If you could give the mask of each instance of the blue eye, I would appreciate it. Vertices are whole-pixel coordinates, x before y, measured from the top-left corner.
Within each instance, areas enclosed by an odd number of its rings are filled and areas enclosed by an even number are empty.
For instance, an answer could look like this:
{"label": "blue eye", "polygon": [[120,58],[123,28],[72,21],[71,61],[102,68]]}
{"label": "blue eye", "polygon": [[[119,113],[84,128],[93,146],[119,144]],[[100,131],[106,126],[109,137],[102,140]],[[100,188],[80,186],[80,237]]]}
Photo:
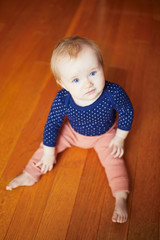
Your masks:
{"label": "blue eye", "polygon": [[72,82],[74,83],[78,83],[80,80],[77,78],[75,78]]}
{"label": "blue eye", "polygon": [[97,71],[94,71],[90,73],[90,76],[95,76],[96,72]]}

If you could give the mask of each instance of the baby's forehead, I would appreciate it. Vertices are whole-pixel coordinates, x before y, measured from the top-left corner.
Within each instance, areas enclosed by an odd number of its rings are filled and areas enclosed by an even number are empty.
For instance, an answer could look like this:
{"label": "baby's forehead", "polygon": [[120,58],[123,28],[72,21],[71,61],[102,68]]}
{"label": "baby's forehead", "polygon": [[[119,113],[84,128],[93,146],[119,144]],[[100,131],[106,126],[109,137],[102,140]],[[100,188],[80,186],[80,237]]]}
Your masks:
{"label": "baby's forehead", "polygon": [[62,57],[64,58],[59,59],[59,63],[57,65],[57,69],[59,73],[59,76],[68,76],[68,78],[81,75],[83,73],[88,73],[88,72],[98,68],[99,66],[99,62],[98,57],[97,57],[94,52],[93,57],[90,51],[87,54],[86,50],[84,53],[83,51],[81,55],[79,52],[79,55],[75,58],[68,56]]}
{"label": "baby's forehead", "polygon": [[84,58],[88,56],[97,58],[98,59],[97,53],[96,53],[94,49],[93,49],[89,46],[85,46],[81,48],[79,52],[76,53],[78,54],[74,55],[70,54],[69,52],[65,52],[61,54],[57,57],[57,63],[63,62],[64,63],[68,63],[68,61],[74,62],[74,61],[83,57]]}

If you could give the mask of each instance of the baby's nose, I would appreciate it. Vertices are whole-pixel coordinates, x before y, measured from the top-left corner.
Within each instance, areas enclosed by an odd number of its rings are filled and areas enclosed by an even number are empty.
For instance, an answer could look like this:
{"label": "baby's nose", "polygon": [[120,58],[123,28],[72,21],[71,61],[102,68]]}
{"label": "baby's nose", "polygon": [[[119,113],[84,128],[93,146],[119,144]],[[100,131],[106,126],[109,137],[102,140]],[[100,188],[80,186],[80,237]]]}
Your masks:
{"label": "baby's nose", "polygon": [[90,80],[86,80],[88,81],[85,81],[84,86],[85,89],[88,89],[93,86],[93,84]]}

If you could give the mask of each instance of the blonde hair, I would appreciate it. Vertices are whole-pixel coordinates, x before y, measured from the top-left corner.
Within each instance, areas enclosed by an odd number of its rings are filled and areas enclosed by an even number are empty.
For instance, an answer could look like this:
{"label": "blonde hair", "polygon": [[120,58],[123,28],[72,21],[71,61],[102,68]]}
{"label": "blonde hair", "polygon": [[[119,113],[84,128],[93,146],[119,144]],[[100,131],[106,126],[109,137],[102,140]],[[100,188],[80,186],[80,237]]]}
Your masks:
{"label": "blonde hair", "polygon": [[78,36],[70,36],[72,37],[65,38],[60,41],[56,46],[53,52],[51,59],[51,69],[57,82],[60,83],[60,77],[58,72],[57,63],[60,58],[60,57],[64,57],[68,55],[72,58],[76,58],[78,54],[82,49],[85,46],[87,46],[94,50],[97,56],[99,61],[102,66],[104,65],[102,56],[99,48],[96,44],[95,42],[86,38]]}

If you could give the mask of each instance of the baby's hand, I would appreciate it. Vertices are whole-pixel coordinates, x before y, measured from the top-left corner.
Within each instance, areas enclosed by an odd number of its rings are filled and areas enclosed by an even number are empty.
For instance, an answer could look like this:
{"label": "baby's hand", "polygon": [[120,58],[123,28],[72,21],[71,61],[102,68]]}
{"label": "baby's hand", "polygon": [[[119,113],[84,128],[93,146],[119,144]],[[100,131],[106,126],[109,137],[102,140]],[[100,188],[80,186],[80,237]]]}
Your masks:
{"label": "baby's hand", "polygon": [[124,152],[124,139],[116,135],[115,136],[111,141],[109,145],[109,147],[113,147],[113,151],[112,151],[111,155],[114,155],[114,158],[118,158],[116,157],[121,158],[123,156]]}
{"label": "baby's hand", "polygon": [[48,173],[47,172],[52,170],[53,166],[56,162],[56,158],[54,154],[44,154],[41,159],[37,164],[36,162],[36,166],[40,166],[41,168],[41,173],[46,174],[44,173]]}

